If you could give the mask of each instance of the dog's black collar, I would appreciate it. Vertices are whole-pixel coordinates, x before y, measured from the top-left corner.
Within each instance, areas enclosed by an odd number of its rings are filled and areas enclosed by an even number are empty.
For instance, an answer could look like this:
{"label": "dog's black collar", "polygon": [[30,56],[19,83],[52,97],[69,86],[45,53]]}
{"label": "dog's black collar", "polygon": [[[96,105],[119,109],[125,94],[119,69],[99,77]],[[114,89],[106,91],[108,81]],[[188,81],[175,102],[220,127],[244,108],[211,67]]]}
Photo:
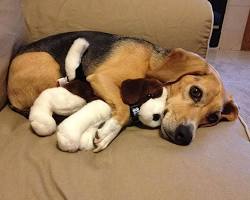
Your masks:
{"label": "dog's black collar", "polygon": [[137,104],[130,106],[130,112],[131,118],[133,122],[139,122],[139,116],[138,118],[140,109],[139,105],[135,105]]}

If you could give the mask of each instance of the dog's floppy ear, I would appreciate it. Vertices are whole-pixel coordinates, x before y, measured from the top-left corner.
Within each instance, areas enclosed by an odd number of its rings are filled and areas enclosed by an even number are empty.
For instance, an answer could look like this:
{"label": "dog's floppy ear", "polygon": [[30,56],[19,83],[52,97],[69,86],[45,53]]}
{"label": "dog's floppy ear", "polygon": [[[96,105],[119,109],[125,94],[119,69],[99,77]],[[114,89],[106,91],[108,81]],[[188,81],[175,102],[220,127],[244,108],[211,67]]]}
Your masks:
{"label": "dog's floppy ear", "polygon": [[142,104],[151,98],[156,98],[161,96],[163,91],[163,84],[159,81],[155,79],[148,79],[140,78],[138,79],[129,79],[122,82],[121,89],[121,95],[124,103],[129,105],[138,104]]}
{"label": "dog's floppy ear", "polygon": [[178,80],[182,77],[189,74],[196,75],[204,75],[208,73],[209,71],[208,65],[205,60],[196,54],[192,53],[180,48],[176,48],[171,51],[166,57],[162,65],[161,66],[151,70],[147,73],[147,76],[150,77],[157,79],[164,83],[169,83],[174,82]]}
{"label": "dog's floppy ear", "polygon": [[238,118],[238,113],[239,113],[237,105],[234,102],[232,96],[228,96],[226,101],[223,107],[223,109],[221,115],[221,120],[232,121],[233,121]]}

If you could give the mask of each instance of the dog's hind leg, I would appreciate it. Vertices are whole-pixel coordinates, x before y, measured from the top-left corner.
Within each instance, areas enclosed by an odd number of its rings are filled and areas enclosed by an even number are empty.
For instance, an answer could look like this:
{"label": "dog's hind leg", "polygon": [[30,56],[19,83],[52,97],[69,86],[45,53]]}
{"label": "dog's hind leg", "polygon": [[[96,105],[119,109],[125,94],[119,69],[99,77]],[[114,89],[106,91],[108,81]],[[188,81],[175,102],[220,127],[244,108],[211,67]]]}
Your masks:
{"label": "dog's hind leg", "polygon": [[60,69],[59,65],[51,55],[45,52],[28,52],[30,53],[25,53],[18,56],[13,60],[10,66],[8,81],[8,97],[11,104],[16,108],[20,110],[26,110],[30,108],[36,99],[42,91],[48,88],[55,87],[57,86],[57,80],[60,76]]}

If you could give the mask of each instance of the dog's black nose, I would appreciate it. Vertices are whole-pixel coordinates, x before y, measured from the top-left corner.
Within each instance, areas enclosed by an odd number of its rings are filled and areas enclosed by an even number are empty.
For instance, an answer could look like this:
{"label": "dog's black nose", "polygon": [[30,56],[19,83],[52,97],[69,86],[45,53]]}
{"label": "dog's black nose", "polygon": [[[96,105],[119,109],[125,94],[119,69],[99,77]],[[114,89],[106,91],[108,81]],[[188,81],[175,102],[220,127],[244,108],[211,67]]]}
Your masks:
{"label": "dog's black nose", "polygon": [[176,130],[174,136],[174,143],[178,144],[179,145],[189,145],[191,143],[193,136],[193,127],[194,129],[193,125],[179,125]]}
{"label": "dog's black nose", "polygon": [[161,117],[160,114],[153,114],[153,119],[154,121],[158,121],[160,118]]}

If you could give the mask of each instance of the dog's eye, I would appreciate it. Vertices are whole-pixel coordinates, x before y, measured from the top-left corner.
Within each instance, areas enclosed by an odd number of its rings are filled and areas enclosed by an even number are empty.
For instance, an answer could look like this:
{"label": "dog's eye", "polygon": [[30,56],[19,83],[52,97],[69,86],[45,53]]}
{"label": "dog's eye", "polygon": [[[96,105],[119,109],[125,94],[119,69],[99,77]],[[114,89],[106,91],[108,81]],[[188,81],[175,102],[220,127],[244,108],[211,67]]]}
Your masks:
{"label": "dog's eye", "polygon": [[219,119],[219,117],[217,113],[212,113],[214,114],[210,114],[207,118],[208,122],[211,123],[216,123]]}
{"label": "dog's eye", "polygon": [[196,86],[192,86],[190,89],[189,94],[191,98],[192,98],[194,102],[199,102],[201,99],[203,94],[200,88]]}

